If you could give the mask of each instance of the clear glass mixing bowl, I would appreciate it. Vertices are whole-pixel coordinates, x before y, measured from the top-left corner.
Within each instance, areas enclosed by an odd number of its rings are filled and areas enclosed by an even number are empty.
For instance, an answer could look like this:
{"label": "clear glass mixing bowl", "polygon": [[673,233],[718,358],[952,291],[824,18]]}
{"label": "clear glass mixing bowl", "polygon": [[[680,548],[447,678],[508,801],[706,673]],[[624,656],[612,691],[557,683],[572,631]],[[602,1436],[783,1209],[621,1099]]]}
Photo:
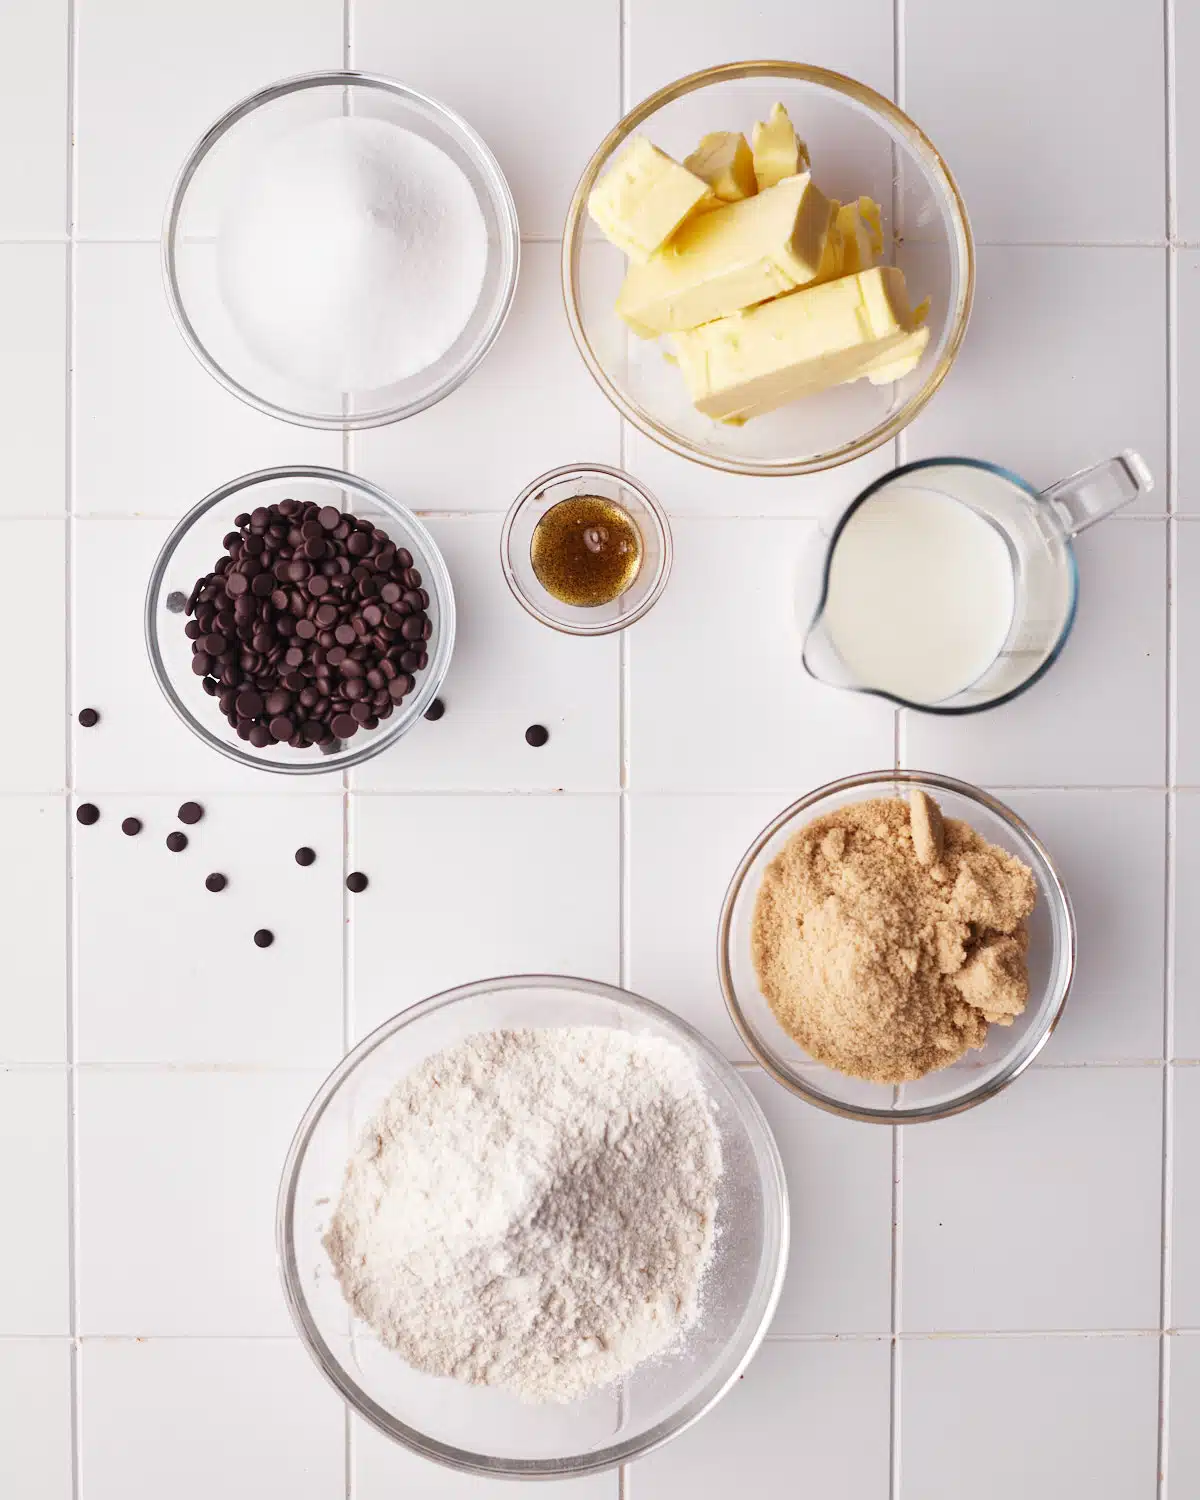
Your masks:
{"label": "clear glass mixing bowl", "polygon": [[[494,1476],[541,1478],[597,1472],[647,1453],[693,1424],[729,1390],[758,1348],[773,1314],[787,1262],[790,1219],[782,1163],[766,1120],[740,1075],[699,1032],[656,1004],[606,984],[559,976],[513,976],[477,982],[425,1000],[388,1021],[348,1055],[322,1086],[299,1125],[283,1170],[277,1210],[277,1250],[285,1294],[295,1324],[320,1370],[355,1409],[382,1432],[414,1451],[456,1469]],[[348,1311],[321,1241],[340,1194],[345,1166],[363,1127],[395,1084],[430,1055],[475,1033],[501,1028],[598,1025],[671,1039],[692,1058],[712,1102],[723,1155],[714,1257],[702,1293],[702,1315],[685,1339],[665,1356],[638,1369],[620,1385],[565,1405],[530,1405],[503,1391],[421,1374],[384,1346]]]}
{"label": "clear glass mixing bowl", "polygon": [[[951,1116],[996,1095],[1024,1071],[1044,1047],[1062,1014],[1076,966],[1076,927],[1069,897],[1049,855],[1034,833],[1013,811],[977,787],[930,773],[900,770],[861,774],[820,788],[785,809],[755,840],[730,881],[718,926],[718,970],[726,1005],[743,1040],[765,1070],[778,1082],[802,1098],[825,1109],[857,1120],[890,1124],[920,1122]],[[939,803],[945,816],[965,821],[986,839],[1017,856],[1033,870],[1038,900],[1030,921],[1029,971],[1030,997],[1025,1011],[1009,1026],[991,1025],[983,1049],[970,1052],[953,1065],[897,1087],[850,1078],[814,1061],[783,1029],[759,988],[751,955],[751,930],[756,899],[765,868],[803,826],[848,804],[874,798],[907,797],[911,789],[920,788]]]}
{"label": "clear glass mixing bowl", "polygon": [[[457,388],[479,364],[499,333],[513,301],[518,272],[520,235],[515,206],[504,175],[486,143],[463,119],[443,105],[386,77],[358,72],[331,71],[303,75],[272,84],[234,106],[210,127],[188,156],[171,191],[162,232],[162,263],[167,296],[174,319],[194,355],[220,383],[251,406],[297,424],[323,428],[367,428],[387,424],[428,408]],[[221,297],[217,261],[217,236],[223,213],[257,156],[300,127],[344,115],[384,120],[427,138],[455,161],[469,181],[485,219],[489,244],[485,277],[473,314],[452,347],[429,367],[388,386],[354,391],[316,385],[268,366],[245,341]]]}
{"label": "clear glass mixing bowl", "polygon": [[[578,347],[593,377],[624,417],[665,448],[716,469],[748,475],[796,475],[830,468],[867,453],[901,432],[923,408],[948,373],[964,336],[973,296],[975,255],[965,207],[947,165],[922,131],[894,104],[867,86],[836,72],[786,61],[751,61],[715,67],[682,78],[641,101],[602,141],[585,169],[570,206],[562,244],[562,281],[568,319]],[[845,202],[867,194],[882,206],[885,261],[904,269],[914,306],[928,295],[931,340],[917,369],[891,385],[875,386],[864,380],[804,398],[737,428],[702,417],[691,405],[678,369],[665,358],[665,340],[646,341],[631,334],[613,308],[626,257],[603,239],[587,215],[587,199],[596,182],[632,134],[641,134],[680,161],[708,131],[733,130],[746,133],[781,101],[810,150],[814,180],[827,195]]]}

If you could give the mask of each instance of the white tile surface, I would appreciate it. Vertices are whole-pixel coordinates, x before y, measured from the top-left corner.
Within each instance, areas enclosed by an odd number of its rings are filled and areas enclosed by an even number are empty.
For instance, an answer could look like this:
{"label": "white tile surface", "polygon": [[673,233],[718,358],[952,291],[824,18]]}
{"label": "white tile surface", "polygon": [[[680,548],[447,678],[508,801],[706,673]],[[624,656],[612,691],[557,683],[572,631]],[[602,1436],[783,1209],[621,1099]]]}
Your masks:
{"label": "white tile surface", "polygon": [[752,0],[738,7],[735,26],[729,14],[717,8],[689,5],[683,0],[629,0],[631,103],[687,73],[704,67],[747,58],[789,58],[845,72],[890,96],[893,89],[893,11],[889,0],[856,0],[836,8],[811,7],[800,10],[782,0]]}
{"label": "white tile surface", "polygon": [[70,1500],[72,1493],[71,1432],[70,1428],[71,1348],[67,1339],[0,1339],[0,1461],[0,1493],[22,1500]]}
{"label": "white tile surface", "polygon": [[[368,873],[371,885],[349,903],[353,957],[352,1017],[355,1036],[362,1036],[414,1001],[449,987],[492,975],[535,972],[571,974],[616,983],[619,976],[619,921],[618,902],[619,814],[616,797],[368,796],[354,798],[351,866]],[[420,851],[414,863],[403,851]]]}
{"label": "white tile surface", "polygon": [[562,303],[557,245],[525,244],[514,308],[495,346],[471,380],[438,405],[403,422],[363,432],[355,437],[355,469],[416,510],[505,511],[535,477],[559,465],[588,461],[619,465],[619,417],[586,370],[571,337]]}
{"label": "white tile surface", "polygon": [[37,620],[38,641],[28,668],[20,673],[20,720],[28,732],[22,732],[8,712],[0,742],[0,782],[6,793],[56,791],[65,785],[65,632],[64,623],[65,577],[64,524],[54,520],[0,520],[0,554],[11,561],[4,593],[5,608],[12,620]]}
{"label": "white tile surface", "polygon": [[800,550],[813,542],[814,522],[803,520],[743,521],[683,519],[674,525],[675,561],[671,582],[657,606],[630,634],[632,723],[630,783],[635,790],[716,791],[782,790],[785,800],[837,776],[893,764],[893,713],[884,703],[827,689],[809,678],[801,663],[802,637],[794,609]]}
{"label": "white tile surface", "polygon": [[1086,1494],[1096,1500],[1152,1500],[1156,1494],[1159,1342],[1156,1337],[1036,1338],[905,1340],[902,1351],[900,1500],[1012,1500],[1056,1500],[1067,1494]]}
{"label": "white tile surface", "polygon": [[1080,539],[1076,546],[1081,576],[1079,614],[1062,656],[1039,682],[1013,702],[978,715],[949,720],[907,712],[902,740],[904,764],[995,786],[1163,785],[1165,774],[1165,687],[1166,593],[1165,522],[1117,519],[1099,525]]}
{"label": "white tile surface", "polygon": [[770,1495],[782,1476],[793,1489],[799,1474],[808,1493],[836,1495],[841,1500],[884,1500],[888,1487],[889,1346],[885,1339],[848,1342],[767,1342],[733,1390],[705,1420],[665,1448],[631,1466],[632,1490],[639,1500],[726,1500],[731,1494]]}
{"label": "white tile surface", "polygon": [[63,244],[0,244],[0,409],[5,413],[4,426],[13,439],[6,441],[6,480],[0,499],[0,515],[28,516],[59,515],[65,510],[66,396],[66,250]]}
{"label": "white tile surface", "polygon": [[[987,459],[1018,472],[1036,486],[1046,486],[1127,446],[1140,452],[1151,469],[1157,487],[1138,501],[1138,511],[1157,513],[1167,510],[1166,435],[1166,251],[1158,248],[984,247],[979,251],[978,286],[968,337],[942,390],[902,438],[910,460],[952,453]],[[920,286],[915,269],[910,282]]]}
{"label": "white tile surface", "polygon": [[620,114],[618,53],[619,15],[617,0],[578,0],[566,7],[557,0],[519,0],[511,6],[473,6],[468,23],[461,15],[450,24],[438,8],[398,7],[389,0],[356,0],[353,11],[352,65],[367,71],[388,73],[459,111],[490,145],[513,190],[523,234],[554,238],[560,234],[571,194],[593,150]]}
{"label": "white tile surface", "polygon": [[180,516],[215,487],[244,473],[278,464],[311,462],[341,468],[341,436],[293,426],[257,412],[218,385],[191,354],[172,321],[161,284],[158,244],[84,244],[77,252],[76,333],[76,457],[74,509],[79,514]]}
{"label": "white tile surface", "polygon": [[892,1162],[892,1131],[849,1121],[813,1108],[786,1091],[764,1073],[757,1070],[744,1075],[771,1126],[784,1163],[793,1228],[788,1272],[771,1330],[772,1335],[827,1333],[886,1333],[890,1330]]}
{"label": "white tile surface", "polygon": [[175,0],[165,7],[136,0],[90,0],[79,7],[79,37],[77,45],[79,222],[82,235],[157,240],[172,181],[196,141],[220,115],[246,95],[283,77],[342,64],[342,0],[256,0],[249,6],[238,0]]}
{"label": "white tile surface", "polygon": [[1175,987],[1173,1056],[1200,1061],[1200,930],[1188,914],[1200,911],[1200,793],[1179,793],[1176,800],[1175,860],[1176,908],[1180,916],[1175,929]]}
{"label": "white tile surface", "polygon": [[[1162,9],[1138,0],[1099,0],[1084,13],[1065,1],[1017,0],[1002,6],[962,6],[955,0],[908,0],[906,7],[906,109],[943,153],[968,204],[975,235],[983,242],[1032,242],[1129,241],[1162,239],[1165,228],[1165,125]],[[1110,150],[1094,151],[1099,117],[1121,124],[1106,134]]]}
{"label": "white tile surface", "polygon": [[1172,1228],[1172,1289],[1170,1315],[1170,1326],[1200,1329],[1200,1068],[1185,1066],[1174,1069],[1174,1210]]}
{"label": "white tile surface", "polygon": [[74,707],[93,705],[102,713],[99,725],[85,730],[73,722],[76,786],[93,799],[109,794],[147,796],[163,792],[179,801],[216,791],[277,795],[315,794],[341,791],[341,775],[282,777],[242,767],[204,745],[175,715],[154,679],[143,638],[144,591],[157,554],[171,529],[167,521],[146,519],[81,520],[75,524],[74,565]]}
{"label": "white tile surface", "polygon": [[931,1128],[912,1127],[904,1133],[902,1327],[907,1331],[1142,1329],[1157,1326],[1159,1303],[1162,1109],[1160,1069],[1146,1067],[1126,1069],[1033,1069],[985,1106]]}
{"label": "white tile surface", "polygon": [[[1183,515],[1200,515],[1200,433],[1187,414],[1195,410],[1200,396],[1200,250],[1181,250],[1176,253],[1176,315],[1178,330],[1176,361],[1179,410],[1181,414],[1176,453],[1176,510]],[[1200,153],[1197,157],[1197,206],[1200,211]],[[1196,143],[1200,149],[1200,134]],[[1196,232],[1200,238],[1200,223]],[[1200,41],[1200,25],[1197,30]]]}
{"label": "white tile surface", "polygon": [[[1078,927],[1078,960],[1075,980],[1062,1021],[1041,1059],[1048,1062],[1144,1060],[1163,1056],[1164,1004],[1163,934],[1165,917],[1166,801],[1164,793],[1145,791],[1024,791],[1006,795],[1005,799],[1029,824],[1053,856],[1072,899]],[[1120,881],[1111,880],[1115,864]]]}
{"label": "white tile surface", "polygon": [[66,812],[64,798],[0,797],[0,845],[6,861],[0,869],[0,952],[3,956],[5,1002],[0,1002],[0,1062],[66,1062],[67,989],[66,984],[67,920],[66,853]]}
{"label": "white tile surface", "polygon": [[131,1494],[172,1496],[174,1500],[206,1500],[218,1494],[231,1500],[256,1500],[267,1494],[285,1494],[293,1500],[330,1500],[341,1493],[344,1480],[343,1405],[318,1376],[302,1346],[293,1339],[216,1340],[90,1340],[84,1345],[82,1373],[84,1396],[81,1442],[88,1500],[126,1500]]}
{"label": "white tile surface", "polygon": [[6,4],[0,14],[0,140],[8,144],[0,154],[0,236],[63,234],[67,226],[67,98],[68,0],[38,0],[31,4]]}
{"label": "white tile surface", "polygon": [[762,793],[755,796],[635,796],[631,799],[629,840],[630,918],[629,954],[631,986],[636,990],[670,1007],[704,1032],[731,1060],[750,1058],[731,1021],[718,984],[714,943],[719,914],[732,873],[756,835],[786,805],[783,797]]}
{"label": "white tile surface", "polygon": [[78,1159],[80,1326],[85,1335],[182,1336],[254,1336],[289,1333],[290,1325],[278,1280],[273,1247],[274,1206],[279,1174],[293,1131],[321,1079],[321,1073],[254,1073],[87,1069],[78,1082]]}
{"label": "white tile surface", "polygon": [[1200,65],[1200,14],[1193,5],[1186,3],[1175,6],[1174,12],[1175,58],[1176,190],[1179,237],[1193,243],[1200,242],[1200,101],[1190,83]]}
{"label": "white tile surface", "polygon": [[[167,833],[179,827],[176,798],[136,796],[105,800],[98,824],[75,827],[78,995],[77,1055],[82,1061],[329,1067],[340,1058],[342,1037],[342,806],[340,797],[210,797],[202,821],[186,829],[189,847],[178,855],[165,848]],[[307,869],[295,864],[294,851],[303,843],[318,852],[318,860]],[[221,893],[210,893],[203,882],[210,871],[225,873],[229,883]],[[122,833],[121,820],[131,814],[141,818],[144,830],[133,838]],[[251,940],[258,927],[274,932],[275,945],[259,950]]]}
{"label": "white tile surface", "polygon": [[1200,1427],[1195,1418],[1200,1405],[1200,1335],[1174,1335],[1169,1341],[1170,1379],[1170,1408],[1168,1418],[1169,1447],[1168,1452],[1169,1493],[1188,1495],[1200,1492]]}
{"label": "white tile surface", "polygon": [[[356,787],[391,791],[428,789],[615,791],[619,783],[619,740],[616,710],[619,699],[619,644],[616,635],[588,640],[566,636],[545,627],[526,614],[509,592],[499,566],[500,516],[433,520],[431,527],[453,579],[458,615],[454,657],[441,694],[447,710],[442,720],[417,725],[402,741],[352,773]],[[538,722],[550,731],[549,743],[532,749],[524,739],[526,727]]]}
{"label": "white tile surface", "polygon": [[0,1336],[60,1335],[68,1333],[68,1274],[67,1095],[65,1075],[61,1069],[0,1069],[0,1195],[11,1231],[5,1236],[4,1275],[0,1280]]}
{"label": "white tile surface", "polygon": [[492,1480],[461,1473],[426,1461],[378,1433],[361,1420],[355,1419],[353,1429],[355,1500],[395,1500],[402,1495],[407,1500],[504,1500],[507,1495],[523,1500],[576,1500],[618,1500],[620,1480],[616,1472],[563,1481],[516,1482],[508,1480]]}
{"label": "white tile surface", "polygon": [[1176,588],[1177,614],[1176,698],[1177,776],[1180,784],[1195,787],[1200,786],[1200,524],[1180,521],[1177,526]]}

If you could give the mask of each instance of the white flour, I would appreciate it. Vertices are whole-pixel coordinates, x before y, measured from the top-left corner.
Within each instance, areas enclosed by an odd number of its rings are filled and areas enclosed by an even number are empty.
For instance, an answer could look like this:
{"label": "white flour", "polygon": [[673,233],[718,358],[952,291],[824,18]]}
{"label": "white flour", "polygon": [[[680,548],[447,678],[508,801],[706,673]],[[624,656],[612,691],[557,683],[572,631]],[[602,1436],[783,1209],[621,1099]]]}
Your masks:
{"label": "white flour", "polygon": [[445,151],[419,135],[377,118],[339,117],[313,123],[273,144],[258,158],[223,216],[216,248],[222,299],[246,343],[264,364],[299,381],[357,392],[382,387],[429,367],[445,354],[466,326],[479,298],[487,263],[487,230],[483,213],[465,173]]}
{"label": "white flour", "polygon": [[529,1401],[568,1401],[613,1380],[665,1348],[696,1319],[701,1281],[712,1255],[720,1147],[710,1105],[693,1065],[673,1042],[602,1027],[483,1032],[431,1058],[398,1084],[367,1128],[347,1168],[343,1194],[324,1241],[345,1297],[385,1343],[422,1371],[508,1388]]}

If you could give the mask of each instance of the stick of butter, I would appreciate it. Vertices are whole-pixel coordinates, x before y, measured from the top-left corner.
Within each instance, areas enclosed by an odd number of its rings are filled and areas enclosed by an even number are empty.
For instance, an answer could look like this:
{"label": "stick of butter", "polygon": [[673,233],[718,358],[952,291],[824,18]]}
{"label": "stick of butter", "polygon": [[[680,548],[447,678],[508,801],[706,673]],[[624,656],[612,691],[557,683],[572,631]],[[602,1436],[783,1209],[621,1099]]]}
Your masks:
{"label": "stick of butter", "polygon": [[685,168],[706,182],[719,202],[735,202],[754,195],[758,190],[752,153],[744,135],[739,132],[720,131],[706,134],[692,153],[683,160]]}
{"label": "stick of butter", "polygon": [[809,170],[810,160],[807,146],[799,139],[783,105],[777,102],[772,108],[767,122],[755,122],[752,134],[754,171],[759,191],[772,186],[787,177]]}
{"label": "stick of butter", "polygon": [[721,420],[739,422],[764,414],[796,398],[890,369],[902,350],[911,355],[910,337],[919,321],[909,305],[904,275],[897,267],[874,267],[869,270],[801,290],[743,313],[674,335],[671,342],[694,405],[703,413]]}
{"label": "stick of butter", "polygon": [[630,266],[616,302],[617,313],[634,327],[662,332],[683,330],[718,319],[814,281],[820,271],[828,237],[833,231],[833,204],[812,184],[810,174],[800,174],[752,197],[691,217],[662,249],[647,262]]}
{"label": "stick of butter", "polygon": [[871,385],[884,385],[899,379],[912,371],[920,361],[930,337],[929,327],[922,326],[909,333],[903,342],[887,353],[879,356],[866,372]]}
{"label": "stick of butter", "polygon": [[634,136],[620,157],[599,181],[587,199],[589,214],[608,239],[636,261],[646,261],[710,194],[709,185],[640,136]]}

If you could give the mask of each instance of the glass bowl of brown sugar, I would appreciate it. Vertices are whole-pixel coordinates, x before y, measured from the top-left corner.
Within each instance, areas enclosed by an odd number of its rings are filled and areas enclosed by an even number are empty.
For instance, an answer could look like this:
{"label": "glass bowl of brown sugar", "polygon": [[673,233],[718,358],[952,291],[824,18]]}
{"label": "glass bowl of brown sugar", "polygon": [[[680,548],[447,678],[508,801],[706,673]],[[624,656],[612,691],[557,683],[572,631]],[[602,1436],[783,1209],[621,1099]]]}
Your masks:
{"label": "glass bowl of brown sugar", "polygon": [[[759,834],[741,861],[728,888],[718,927],[718,974],[728,1011],[744,1043],[763,1068],[786,1089],[820,1108],[857,1120],[888,1124],[923,1122],[954,1115],[998,1094],[1033,1062],[1048,1041],[1061,1016],[1074,975],[1077,939],[1070,899],[1048,851],[1019,816],[983,790],[950,778],[918,771],[892,770],[855,775],[816,790],[787,807]],[[880,1082],[854,1076],[816,1059],[783,1025],[765,994],[755,958],[756,909],[768,870],[794,838],[817,820],[875,799],[909,802],[916,791],[937,804],[946,820],[966,824],[981,840],[1020,861],[1032,874],[1034,903],[1026,922],[1028,993],[1023,1009],[1000,1024],[987,1024],[982,1046],[971,1045],[950,1063],[901,1082]],[[854,961],[858,979],[865,985],[869,969]]]}

